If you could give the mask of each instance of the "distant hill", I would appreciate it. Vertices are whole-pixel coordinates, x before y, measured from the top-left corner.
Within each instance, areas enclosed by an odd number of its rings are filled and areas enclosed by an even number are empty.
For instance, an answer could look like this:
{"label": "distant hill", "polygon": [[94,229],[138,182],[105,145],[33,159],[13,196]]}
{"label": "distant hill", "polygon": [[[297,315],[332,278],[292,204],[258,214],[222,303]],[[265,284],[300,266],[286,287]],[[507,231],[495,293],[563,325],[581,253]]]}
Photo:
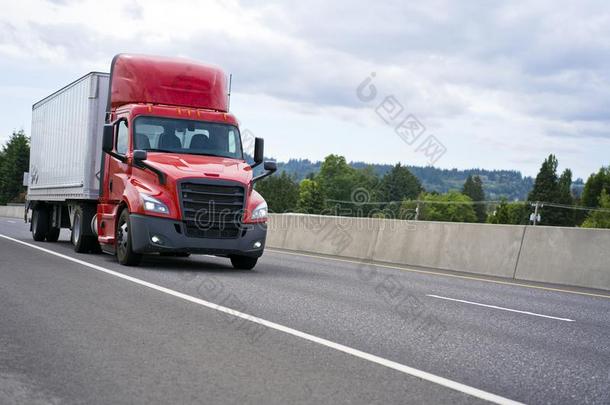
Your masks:
{"label": "distant hill", "polygon": [[[407,166],[411,171],[422,183],[426,191],[433,191],[444,193],[450,190],[460,190],[468,175],[479,175],[483,182],[487,200],[497,200],[504,197],[510,200],[525,200],[533,185],[533,178],[523,176],[519,171],[507,170],[496,170],[474,169],[461,170],[455,169],[441,169],[433,167]],[[293,176],[298,180],[303,180],[308,174],[319,172],[321,161],[313,162],[307,159],[291,159],[287,162],[278,162],[278,172],[284,171]],[[372,166],[375,173],[382,177],[393,165],[385,164],[370,164],[363,162],[350,162],[351,166],[358,169],[368,166]]]}

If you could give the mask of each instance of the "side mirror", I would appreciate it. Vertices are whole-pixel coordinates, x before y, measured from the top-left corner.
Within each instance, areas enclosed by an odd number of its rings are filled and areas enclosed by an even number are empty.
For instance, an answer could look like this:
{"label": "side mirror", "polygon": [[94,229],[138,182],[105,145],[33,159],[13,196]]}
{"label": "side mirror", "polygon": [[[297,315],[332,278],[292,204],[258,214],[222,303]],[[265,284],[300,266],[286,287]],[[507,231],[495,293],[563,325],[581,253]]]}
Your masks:
{"label": "side mirror", "polygon": [[265,161],[264,164],[264,169],[265,171],[274,172],[277,170],[277,163],[274,161]]}
{"label": "side mirror", "polygon": [[102,149],[103,151],[107,153],[111,153],[113,149],[114,139],[114,125],[110,124],[105,124],[103,128]]}
{"label": "side mirror", "polygon": [[257,176],[252,179],[252,183],[254,183],[267,177],[273,174],[277,169],[277,163],[274,161],[266,161],[265,160],[264,165],[265,172],[264,172],[258,176]]}
{"label": "side mirror", "polygon": [[136,161],[142,161],[147,159],[147,151],[145,150],[134,150],[133,153],[133,159]]}
{"label": "side mirror", "polygon": [[263,162],[264,156],[264,139],[262,138],[257,138],[259,137],[255,138],[254,155],[254,161],[255,165],[257,165]]}

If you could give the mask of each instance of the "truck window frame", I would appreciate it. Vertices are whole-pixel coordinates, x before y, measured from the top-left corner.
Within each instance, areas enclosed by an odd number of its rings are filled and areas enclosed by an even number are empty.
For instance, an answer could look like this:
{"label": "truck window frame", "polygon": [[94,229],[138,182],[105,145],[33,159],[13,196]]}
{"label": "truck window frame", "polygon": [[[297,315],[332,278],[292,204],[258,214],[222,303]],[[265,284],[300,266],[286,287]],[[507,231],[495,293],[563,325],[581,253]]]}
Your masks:
{"label": "truck window frame", "polygon": [[[114,133],[115,133],[114,142],[114,149],[117,154],[124,157],[126,156],[130,149],[131,138],[130,134],[130,130],[127,118],[122,118],[118,120],[114,123],[115,128]],[[118,149],[119,134],[120,124],[124,123],[127,130],[127,143],[125,153],[121,153]]]}

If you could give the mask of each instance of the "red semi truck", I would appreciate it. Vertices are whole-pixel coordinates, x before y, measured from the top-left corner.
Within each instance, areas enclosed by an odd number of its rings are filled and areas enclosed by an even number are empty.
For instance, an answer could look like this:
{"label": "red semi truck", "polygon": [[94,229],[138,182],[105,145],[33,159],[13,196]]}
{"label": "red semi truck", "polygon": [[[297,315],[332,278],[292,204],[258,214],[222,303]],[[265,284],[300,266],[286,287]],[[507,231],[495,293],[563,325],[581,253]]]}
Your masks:
{"label": "red semi truck", "polygon": [[[116,255],[122,265],[138,265],[143,254],[186,256],[192,253],[210,254],[230,258],[234,268],[252,269],[263,252],[266,238],[267,204],[253,188],[254,183],[276,171],[276,162],[263,162],[263,139],[256,138],[254,144],[254,165],[245,161],[237,118],[228,112],[229,96],[226,73],[216,67],[188,60],[125,54],[114,56],[109,74],[92,72],[33,105],[30,165],[26,213],[31,210],[31,231],[34,240],[56,242],[61,228],[71,228],[71,240],[77,253],[102,251]],[[253,176],[253,168],[264,163],[264,170],[259,176]]]}

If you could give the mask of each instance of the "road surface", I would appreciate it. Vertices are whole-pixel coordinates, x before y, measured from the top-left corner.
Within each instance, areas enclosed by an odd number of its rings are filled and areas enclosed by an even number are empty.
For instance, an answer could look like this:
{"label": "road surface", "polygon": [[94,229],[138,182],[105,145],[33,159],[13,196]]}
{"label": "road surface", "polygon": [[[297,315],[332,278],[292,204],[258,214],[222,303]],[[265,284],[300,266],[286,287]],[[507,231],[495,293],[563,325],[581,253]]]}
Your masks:
{"label": "road surface", "polygon": [[374,265],[347,260],[268,250],[253,271],[234,271],[227,259],[199,255],[188,258],[153,257],[136,268],[120,267],[111,256],[75,254],[64,230],[58,243],[34,243],[25,224],[18,219],[0,218],[0,403],[111,403],[115,404],[154,403],[486,403],[610,403],[610,294],[601,291],[579,290],[541,284],[526,284],[437,271]]}

